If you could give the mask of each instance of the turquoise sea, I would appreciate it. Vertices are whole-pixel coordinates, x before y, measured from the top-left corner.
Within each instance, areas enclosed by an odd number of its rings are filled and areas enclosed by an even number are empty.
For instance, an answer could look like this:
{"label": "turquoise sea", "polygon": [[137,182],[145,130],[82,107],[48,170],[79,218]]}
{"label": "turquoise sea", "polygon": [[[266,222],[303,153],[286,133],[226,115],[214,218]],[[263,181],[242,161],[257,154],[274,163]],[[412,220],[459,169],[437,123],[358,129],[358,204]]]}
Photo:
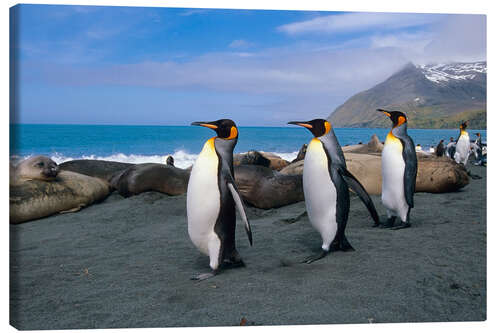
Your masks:
{"label": "turquoise sea", "polygon": [[[213,131],[206,128],[191,126],[135,126],[101,125],[57,125],[35,124],[16,124],[10,126],[10,155],[22,158],[40,154],[47,155],[59,163],[69,160],[82,158],[101,159],[134,163],[154,162],[163,163],[168,155],[173,155],[176,166],[186,167],[193,163],[206,140],[214,135]],[[303,128],[291,127],[239,127],[239,140],[234,152],[243,152],[254,150],[273,152],[289,160],[293,159],[302,145],[309,142],[312,137],[310,132]],[[376,134],[382,142],[390,129],[387,128],[336,128],[335,132],[342,146],[369,142],[371,135]],[[409,134],[416,144],[420,144],[425,151],[436,145],[441,138],[448,142],[450,137],[456,138],[459,133],[458,129],[409,129]],[[486,143],[486,130],[469,129],[471,139],[475,138],[474,133],[480,132]]]}

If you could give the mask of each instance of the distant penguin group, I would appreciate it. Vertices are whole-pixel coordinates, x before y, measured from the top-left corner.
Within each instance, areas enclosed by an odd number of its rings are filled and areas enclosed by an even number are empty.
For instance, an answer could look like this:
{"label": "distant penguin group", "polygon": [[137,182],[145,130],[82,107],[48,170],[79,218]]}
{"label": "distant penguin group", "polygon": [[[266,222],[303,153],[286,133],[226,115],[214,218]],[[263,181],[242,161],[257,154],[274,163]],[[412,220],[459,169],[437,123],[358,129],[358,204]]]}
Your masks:
{"label": "distant penguin group", "polygon": [[[373,225],[396,230],[410,227],[410,212],[414,206],[414,200],[418,163],[415,144],[407,132],[408,118],[403,112],[377,109],[391,120],[392,126],[385,140],[382,152],[382,190],[381,201],[387,212],[387,220],[382,224],[373,202],[363,186],[347,169],[344,155],[330,122],[324,119],[315,119],[307,121],[292,121],[287,123],[307,128],[314,136],[307,146],[304,159],[303,178],[303,188],[306,210],[312,227],[321,235],[322,243],[319,252],[305,258],[304,263],[311,263],[324,257],[331,251],[350,251],[355,250],[346,238],[346,229],[350,206],[349,187],[357,194],[366,207],[374,221]],[[187,190],[187,216],[189,237],[198,250],[209,257],[211,271],[194,277],[195,280],[203,280],[215,276],[222,268],[245,266],[235,245],[236,209],[243,220],[249,241],[252,246],[252,233],[245,211],[242,199],[235,184],[233,165],[233,151],[238,139],[238,129],[233,120],[226,119],[209,122],[195,122],[191,125],[207,127],[215,131],[217,135],[207,140],[192,169]],[[449,144],[445,147],[442,139],[436,149],[436,156],[449,155],[458,163],[466,164],[470,151],[470,142],[466,131],[467,121],[460,125],[460,135],[456,144]],[[397,217],[401,220],[401,224],[395,224]]]}

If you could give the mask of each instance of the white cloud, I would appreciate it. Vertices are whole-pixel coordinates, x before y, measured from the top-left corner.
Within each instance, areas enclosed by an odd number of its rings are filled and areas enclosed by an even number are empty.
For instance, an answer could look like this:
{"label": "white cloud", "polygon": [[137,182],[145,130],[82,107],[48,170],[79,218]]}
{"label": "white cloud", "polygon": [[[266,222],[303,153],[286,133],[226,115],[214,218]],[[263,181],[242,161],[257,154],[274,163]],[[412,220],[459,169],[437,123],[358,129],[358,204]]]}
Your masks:
{"label": "white cloud", "polygon": [[315,33],[342,33],[366,31],[376,29],[381,30],[385,30],[405,28],[419,26],[432,23],[442,18],[442,15],[436,14],[413,14],[391,13],[348,13],[344,14],[338,14],[319,17],[309,20],[287,24],[278,27],[278,30],[290,34]]}
{"label": "white cloud", "polygon": [[[405,33],[376,29],[377,34],[371,34],[340,44],[305,42],[251,53],[233,52],[213,53],[179,61],[155,62],[146,62],[108,66],[76,66],[60,64],[35,64],[23,66],[24,80],[38,80],[63,85],[101,85],[154,87],[174,91],[204,91],[236,96],[243,94],[259,100],[265,98],[273,102],[263,102],[262,106],[251,108],[268,116],[284,118],[302,114],[325,116],[355,93],[368,89],[384,80],[409,61],[420,63],[438,62],[442,60],[451,61],[485,60],[486,54],[485,16],[450,15],[443,22],[421,32]],[[225,97],[213,110],[222,109],[229,99]],[[392,19],[392,26],[409,23],[397,23],[399,19]],[[248,117],[255,116],[251,111]]]}
{"label": "white cloud", "polygon": [[202,9],[195,8],[191,9],[188,9],[179,13],[179,16],[189,16],[198,14],[202,14],[206,13],[211,10],[209,9]]}
{"label": "white cloud", "polygon": [[240,48],[238,49],[244,48],[248,48],[252,46],[253,46],[253,44],[243,39],[239,39],[237,40],[233,40],[228,46],[231,48]]}
{"label": "white cloud", "polygon": [[486,60],[486,15],[454,15],[444,22],[439,31],[432,40],[425,48],[424,53],[418,61],[422,63],[427,63],[432,61],[437,62],[464,61],[473,61]]}

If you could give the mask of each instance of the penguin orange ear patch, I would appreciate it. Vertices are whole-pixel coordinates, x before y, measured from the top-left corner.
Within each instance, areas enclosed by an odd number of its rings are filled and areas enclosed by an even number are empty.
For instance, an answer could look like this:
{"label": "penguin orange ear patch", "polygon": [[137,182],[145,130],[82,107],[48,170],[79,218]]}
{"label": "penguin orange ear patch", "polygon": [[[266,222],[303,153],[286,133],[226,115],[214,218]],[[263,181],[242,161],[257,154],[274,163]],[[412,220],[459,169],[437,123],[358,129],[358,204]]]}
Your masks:
{"label": "penguin orange ear patch", "polygon": [[325,121],[324,124],[325,128],[325,131],[323,135],[327,134],[331,129],[331,124],[327,121]]}
{"label": "penguin orange ear patch", "polygon": [[233,139],[237,137],[238,136],[238,132],[236,127],[234,126],[231,127],[229,138],[228,136],[226,139]]}
{"label": "penguin orange ear patch", "polygon": [[399,116],[398,119],[398,126],[404,123],[406,120],[403,116]]}

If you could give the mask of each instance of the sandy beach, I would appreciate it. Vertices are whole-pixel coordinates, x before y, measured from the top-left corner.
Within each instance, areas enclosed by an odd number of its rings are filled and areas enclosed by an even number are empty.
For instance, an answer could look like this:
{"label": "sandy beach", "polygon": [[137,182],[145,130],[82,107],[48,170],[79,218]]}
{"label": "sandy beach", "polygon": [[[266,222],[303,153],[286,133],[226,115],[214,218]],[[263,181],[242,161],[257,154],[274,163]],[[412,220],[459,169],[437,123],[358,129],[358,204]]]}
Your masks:
{"label": "sandy beach", "polygon": [[[442,194],[416,193],[411,228],[397,231],[373,228],[368,212],[357,197],[351,196],[351,209],[346,235],[356,251],[332,253],[323,259],[308,265],[300,262],[321,246],[320,236],[310,226],[303,202],[276,209],[264,210],[248,207],[246,211],[252,225],[254,246],[250,248],[242,223],[238,218],[236,234],[237,247],[246,264],[244,268],[226,270],[212,279],[200,282],[190,281],[193,275],[208,271],[208,258],[199,253],[190,241],[187,232],[185,195],[170,197],[161,193],[149,192],[125,199],[115,192],[102,202],[73,213],[62,214],[18,225],[11,225],[10,274],[11,325],[22,330],[48,329],[113,328],[248,325],[271,325],[456,321],[480,321],[486,319],[486,168],[470,166],[472,173],[482,176],[458,192]],[[379,196],[371,196],[381,217],[386,218]]]}

